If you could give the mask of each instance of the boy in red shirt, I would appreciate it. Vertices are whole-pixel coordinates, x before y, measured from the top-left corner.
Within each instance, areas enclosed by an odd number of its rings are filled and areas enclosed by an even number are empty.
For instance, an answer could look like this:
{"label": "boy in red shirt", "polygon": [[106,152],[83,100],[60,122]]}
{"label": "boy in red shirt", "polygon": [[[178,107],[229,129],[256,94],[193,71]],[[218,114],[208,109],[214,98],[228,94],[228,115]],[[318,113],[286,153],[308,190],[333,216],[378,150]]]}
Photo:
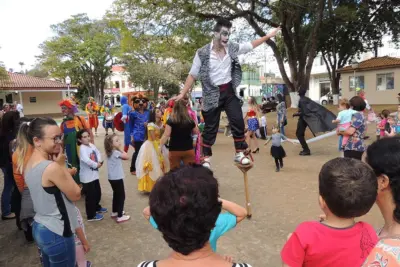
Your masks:
{"label": "boy in red shirt", "polygon": [[319,203],[326,216],[326,220],[322,222],[312,221],[301,223],[285,244],[281,252],[281,256],[284,267],[329,267],[346,266],[350,267],[361,266],[369,253],[378,241],[377,235],[371,225],[363,222],[355,222],[354,218],[365,215],[372,208],[377,196],[377,179],[373,171],[365,164],[359,160],[347,158],[336,158],[324,164],[319,175]]}

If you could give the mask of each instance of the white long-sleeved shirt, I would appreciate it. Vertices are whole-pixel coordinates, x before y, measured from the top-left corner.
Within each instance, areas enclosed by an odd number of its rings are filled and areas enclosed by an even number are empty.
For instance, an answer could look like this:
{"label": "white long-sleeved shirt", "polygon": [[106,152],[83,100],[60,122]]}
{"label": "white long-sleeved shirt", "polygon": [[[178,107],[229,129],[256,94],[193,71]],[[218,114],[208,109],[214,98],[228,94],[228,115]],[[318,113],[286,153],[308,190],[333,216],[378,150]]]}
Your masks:
{"label": "white long-sleeved shirt", "polygon": [[[232,79],[231,74],[232,60],[227,48],[225,48],[226,54],[223,59],[220,59],[217,54],[214,50],[212,50],[213,46],[213,42],[211,42],[210,51],[211,49],[210,58],[210,78],[212,83],[216,86],[229,83]],[[199,74],[201,65],[201,61],[199,56],[197,52],[196,53],[191,69],[189,73],[194,77],[197,78]],[[239,48],[238,55],[245,54],[249,52],[253,49],[253,45],[250,42],[242,44],[239,44]]]}
{"label": "white long-sleeved shirt", "polygon": [[85,145],[81,144],[80,147],[80,181],[83,183],[89,183],[98,179],[99,179],[98,163],[101,162],[101,155],[99,151],[93,144]]}

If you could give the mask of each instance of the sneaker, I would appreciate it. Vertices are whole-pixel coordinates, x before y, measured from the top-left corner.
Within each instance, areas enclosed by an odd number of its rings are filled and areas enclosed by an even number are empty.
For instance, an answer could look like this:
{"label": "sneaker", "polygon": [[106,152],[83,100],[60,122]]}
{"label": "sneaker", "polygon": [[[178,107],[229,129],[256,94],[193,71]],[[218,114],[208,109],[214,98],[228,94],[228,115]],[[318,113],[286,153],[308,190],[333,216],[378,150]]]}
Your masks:
{"label": "sneaker", "polygon": [[[111,218],[117,218],[118,216],[118,212],[112,212],[111,214]],[[123,213],[124,216],[126,214],[124,210]]]}
{"label": "sneaker", "polygon": [[280,168],[283,168],[283,163],[281,163],[280,166]]}
{"label": "sneaker", "polygon": [[10,213],[10,214],[3,216],[2,215],[2,220],[11,220],[16,218],[16,217],[15,213]]}
{"label": "sneaker", "polygon": [[117,219],[117,223],[122,223],[127,221],[131,218],[130,217],[129,215],[123,215],[122,217],[118,217]]}
{"label": "sneaker", "polygon": [[108,209],[107,208],[103,208],[103,206],[101,209],[96,212],[99,213],[107,213]]}
{"label": "sneaker", "polygon": [[250,160],[249,158],[245,156],[243,152],[240,152],[236,153],[234,160],[235,163],[238,163],[242,165],[248,165],[250,164]]}
{"label": "sneaker", "polygon": [[87,265],[85,266],[90,267],[92,266],[92,263],[89,261],[87,261]]}
{"label": "sneaker", "polygon": [[278,166],[276,169],[276,172],[280,172],[280,168]]}
{"label": "sneaker", "polygon": [[207,168],[210,169],[211,169],[211,157],[205,157],[203,160],[202,166]]}
{"label": "sneaker", "polygon": [[100,214],[95,214],[97,215],[93,218],[92,219],[88,219],[89,222],[95,221],[99,221],[103,219],[104,217],[104,216]]}

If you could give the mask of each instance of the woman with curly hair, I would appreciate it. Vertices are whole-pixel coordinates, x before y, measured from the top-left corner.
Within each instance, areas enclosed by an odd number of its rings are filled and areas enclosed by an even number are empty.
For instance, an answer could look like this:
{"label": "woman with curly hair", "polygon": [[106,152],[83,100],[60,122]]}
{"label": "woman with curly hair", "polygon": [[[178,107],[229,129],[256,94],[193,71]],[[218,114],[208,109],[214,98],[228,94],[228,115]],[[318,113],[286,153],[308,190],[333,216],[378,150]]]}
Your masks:
{"label": "woman with curly hair", "polygon": [[372,250],[364,263],[363,267],[382,266],[389,267],[396,266],[400,266],[400,259],[397,254],[400,248],[400,137],[393,137],[381,139],[369,146],[364,156],[364,161],[371,166],[377,176],[378,184],[378,193],[376,203],[380,210],[384,220],[384,226],[377,232],[380,240],[373,250]]}
{"label": "woman with curly hair", "polygon": [[223,257],[215,253],[212,248],[209,241],[211,233],[216,225],[217,218],[220,214],[222,207],[222,203],[219,199],[219,192],[218,183],[210,169],[196,165],[194,166],[186,166],[176,171],[168,173],[157,181],[150,195],[149,203],[152,217],[158,226],[158,230],[162,233],[164,239],[173,251],[168,258],[157,261],[146,261],[139,264],[138,267],[166,267],[170,266],[179,267],[205,266],[222,267],[232,267],[246,266],[251,267],[247,264],[238,264],[229,262]]}

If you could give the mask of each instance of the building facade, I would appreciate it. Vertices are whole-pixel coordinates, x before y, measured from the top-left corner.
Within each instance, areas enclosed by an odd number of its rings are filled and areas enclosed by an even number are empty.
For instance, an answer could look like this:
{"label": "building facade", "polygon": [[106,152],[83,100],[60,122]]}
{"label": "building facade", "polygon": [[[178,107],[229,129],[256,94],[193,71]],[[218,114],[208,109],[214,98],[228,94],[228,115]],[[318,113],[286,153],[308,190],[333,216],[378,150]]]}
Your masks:
{"label": "building facade", "polygon": [[400,91],[400,58],[389,57],[383,57],[373,58],[360,62],[356,68],[350,65],[340,70],[342,81],[342,96],[349,99],[356,95],[357,89],[363,90],[366,94],[369,104],[398,104],[398,100],[397,96]]}
{"label": "building facade", "polygon": [[22,104],[24,110],[24,114],[28,116],[57,116],[61,115],[61,110],[58,104],[61,100],[67,96],[68,89],[71,92],[77,92],[77,87],[72,87],[68,88],[66,84],[56,81],[34,77],[23,74],[8,72],[9,80],[0,83],[0,104],[1,108],[6,102],[10,104],[16,102]]}

